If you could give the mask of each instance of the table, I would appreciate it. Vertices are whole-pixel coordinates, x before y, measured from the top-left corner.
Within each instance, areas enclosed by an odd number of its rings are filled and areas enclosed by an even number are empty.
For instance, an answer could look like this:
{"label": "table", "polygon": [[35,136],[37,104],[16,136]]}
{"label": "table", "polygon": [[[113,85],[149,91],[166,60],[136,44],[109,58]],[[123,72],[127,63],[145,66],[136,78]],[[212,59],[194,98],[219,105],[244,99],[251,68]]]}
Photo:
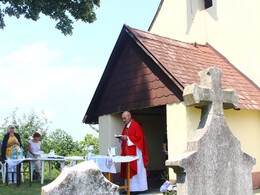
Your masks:
{"label": "table", "polygon": [[112,178],[111,173],[116,173],[115,163],[127,163],[127,185],[123,186],[119,186],[119,189],[127,189],[127,195],[130,195],[130,162],[131,162],[140,158],[136,156],[118,156],[110,157],[103,155],[88,155],[86,158],[86,160],[93,160],[97,165],[101,171],[102,172],[108,173],[107,178],[110,181],[112,181]]}
{"label": "table", "polygon": [[[51,165],[52,161],[57,161],[61,163],[60,166],[60,171],[62,171],[62,169],[63,169],[65,165],[65,161],[67,161],[63,158],[58,158],[52,157],[54,158],[46,157],[39,157],[35,160],[38,160],[42,162],[42,167],[41,165],[42,170],[41,177],[41,184],[43,184],[44,180],[44,176],[45,162],[48,162],[49,164],[49,168],[50,180],[52,180],[52,171],[51,167],[52,169]],[[32,175],[32,172],[31,173]]]}
{"label": "table", "polygon": [[12,165],[17,167],[17,172],[16,170],[17,176],[17,186],[19,186],[21,182],[21,163],[29,163],[29,167],[30,187],[33,177],[33,172],[31,166],[32,161],[41,161],[42,163],[41,183],[42,185],[44,181],[44,175],[45,163],[46,161],[49,162],[49,171],[51,181],[52,179],[51,161],[58,161],[61,163],[60,166],[60,172],[65,166],[65,161],[66,163],[69,159],[71,162],[70,166],[72,166],[76,165],[77,161],[81,161],[84,160],[84,157],[76,156],[67,156],[69,157],[64,157],[60,158],[56,157],[44,157],[32,158],[14,159],[8,159],[4,162],[6,162],[6,168],[7,180],[6,185],[8,185],[8,163]]}
{"label": "table", "polygon": [[[49,162],[49,168],[50,180],[52,180],[51,165],[51,163],[52,161],[56,161],[60,162],[60,171],[62,171],[62,170],[65,166],[65,161],[66,163],[69,159],[71,162],[71,166],[75,165],[78,162],[76,161],[84,160],[84,158],[83,157],[75,156],[70,156],[68,157],[61,158],[51,157],[39,157],[35,160],[40,160],[42,163],[42,167],[41,180],[41,184],[43,184],[44,180],[44,174],[45,162]],[[32,175],[32,172],[31,173]]]}
{"label": "table", "polygon": [[84,161],[84,157],[80,156],[67,156],[69,157],[64,157],[65,160],[70,160],[71,161],[70,166],[73,166],[77,164],[77,161]]}
{"label": "table", "polygon": [[[23,159],[9,159],[5,160],[6,164],[6,185],[8,186],[9,179],[8,178],[8,164],[10,164],[12,166],[16,166],[17,182],[17,186],[20,186],[21,182],[21,163],[25,163],[28,162],[29,166],[29,173],[31,173],[31,161],[34,159],[29,158],[25,158]],[[31,185],[31,174],[29,174],[30,180],[30,187]]]}

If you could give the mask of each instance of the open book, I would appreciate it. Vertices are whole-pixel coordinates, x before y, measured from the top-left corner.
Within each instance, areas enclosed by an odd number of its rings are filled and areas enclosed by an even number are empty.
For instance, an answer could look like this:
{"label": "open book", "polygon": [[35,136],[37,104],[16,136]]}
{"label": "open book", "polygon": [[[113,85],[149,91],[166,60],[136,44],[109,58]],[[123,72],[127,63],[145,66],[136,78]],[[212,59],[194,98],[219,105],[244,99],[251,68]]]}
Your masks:
{"label": "open book", "polygon": [[114,138],[119,138],[123,136],[124,135],[115,135],[117,134],[113,135],[116,137]]}

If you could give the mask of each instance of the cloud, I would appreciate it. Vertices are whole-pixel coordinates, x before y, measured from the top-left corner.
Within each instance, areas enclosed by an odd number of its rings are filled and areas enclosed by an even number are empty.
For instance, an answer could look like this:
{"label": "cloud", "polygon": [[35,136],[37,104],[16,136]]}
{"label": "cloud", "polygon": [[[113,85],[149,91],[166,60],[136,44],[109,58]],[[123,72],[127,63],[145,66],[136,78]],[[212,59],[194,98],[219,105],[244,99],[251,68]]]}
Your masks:
{"label": "cloud", "polygon": [[41,41],[28,45],[27,45],[16,51],[6,57],[6,62],[11,66],[18,69],[26,67],[26,68],[37,69],[37,68],[50,63],[50,62],[54,61],[54,59],[61,56],[61,51],[57,50],[50,50],[47,46],[47,42]]}
{"label": "cloud", "polygon": [[61,125],[57,128],[62,128],[66,123],[71,117],[71,121],[77,121],[82,125],[81,121],[91,99],[103,71],[103,68],[93,67],[88,65],[81,56],[71,56],[69,64],[63,61],[63,55],[60,50],[50,49],[47,42],[37,42],[16,50],[6,56],[1,58],[0,77],[0,104],[2,110],[8,110],[7,115],[16,107],[31,110],[43,111],[46,115],[53,123],[58,122],[56,126]]}

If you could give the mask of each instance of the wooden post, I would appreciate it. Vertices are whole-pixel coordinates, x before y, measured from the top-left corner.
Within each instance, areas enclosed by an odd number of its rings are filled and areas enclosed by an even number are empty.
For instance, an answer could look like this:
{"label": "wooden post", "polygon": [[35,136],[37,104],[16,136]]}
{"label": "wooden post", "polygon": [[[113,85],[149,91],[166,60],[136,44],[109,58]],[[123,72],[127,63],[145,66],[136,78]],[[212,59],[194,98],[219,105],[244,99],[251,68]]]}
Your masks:
{"label": "wooden post", "polygon": [[106,174],[107,179],[111,182],[113,182],[112,174],[109,172]]}
{"label": "wooden post", "polygon": [[16,178],[17,182],[16,180],[17,184],[17,187],[20,186],[21,178],[21,164],[17,164],[19,165],[16,165],[16,176],[17,174]]}
{"label": "wooden post", "polygon": [[130,162],[128,162],[127,165],[127,195],[130,195]]}
{"label": "wooden post", "polygon": [[8,174],[8,163],[6,163],[6,186],[8,186],[9,179]]}

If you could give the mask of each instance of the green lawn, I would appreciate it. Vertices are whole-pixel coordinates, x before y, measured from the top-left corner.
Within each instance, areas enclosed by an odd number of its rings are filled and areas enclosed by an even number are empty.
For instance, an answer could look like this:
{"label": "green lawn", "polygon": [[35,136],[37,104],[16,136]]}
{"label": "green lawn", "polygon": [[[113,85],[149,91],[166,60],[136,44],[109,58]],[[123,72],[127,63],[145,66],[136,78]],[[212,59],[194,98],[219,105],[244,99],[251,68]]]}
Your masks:
{"label": "green lawn", "polygon": [[52,180],[49,179],[49,167],[48,163],[45,164],[44,183],[45,184],[41,184],[40,181],[34,180],[33,182],[32,180],[32,185],[30,187],[29,180],[28,169],[28,165],[26,162],[23,169],[24,173],[25,180],[24,178],[24,183],[21,183],[21,184],[18,188],[16,184],[10,184],[7,186],[2,182],[2,178],[0,175],[0,195],[40,195],[41,193],[41,187],[46,185],[53,181],[60,173],[61,172],[52,167]]}
{"label": "green lawn", "polygon": [[6,184],[3,184],[2,179],[1,177],[0,182],[0,194],[3,195],[17,195],[15,194],[24,195],[40,195],[41,193],[41,187],[46,185],[51,182],[49,179],[45,179],[44,182],[44,184],[41,184],[40,181],[33,181],[31,186],[30,187],[29,180],[30,179],[25,179],[25,181],[26,182],[22,183],[18,188],[16,184],[13,184],[6,186]]}

